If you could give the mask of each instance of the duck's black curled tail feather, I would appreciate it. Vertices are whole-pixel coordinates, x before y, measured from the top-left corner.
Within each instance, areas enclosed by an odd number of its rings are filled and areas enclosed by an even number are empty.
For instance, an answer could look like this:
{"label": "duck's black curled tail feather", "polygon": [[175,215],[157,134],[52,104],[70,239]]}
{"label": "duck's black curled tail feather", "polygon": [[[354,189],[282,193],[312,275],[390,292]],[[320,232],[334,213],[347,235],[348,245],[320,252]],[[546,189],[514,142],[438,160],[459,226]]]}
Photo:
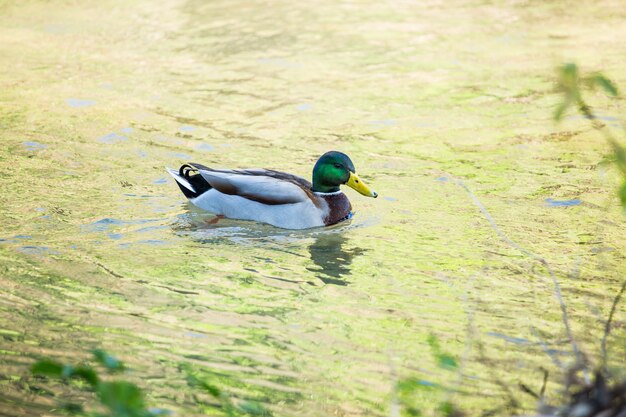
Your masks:
{"label": "duck's black curled tail feather", "polygon": [[190,189],[178,181],[177,184],[183,193],[188,198],[195,198],[199,196],[212,188],[213,188],[198,172],[199,169],[209,169],[202,165],[194,163],[191,163],[180,166],[178,174],[192,186],[193,190]]}

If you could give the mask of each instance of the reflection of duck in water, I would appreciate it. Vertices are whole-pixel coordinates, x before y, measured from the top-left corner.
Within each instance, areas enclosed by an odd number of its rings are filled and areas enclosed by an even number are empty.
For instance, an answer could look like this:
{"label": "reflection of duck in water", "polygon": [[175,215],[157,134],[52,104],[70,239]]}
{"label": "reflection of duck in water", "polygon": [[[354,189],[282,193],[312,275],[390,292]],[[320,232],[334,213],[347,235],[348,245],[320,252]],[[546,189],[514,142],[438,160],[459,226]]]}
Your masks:
{"label": "reflection of duck in water", "polygon": [[354,258],[366,252],[363,248],[357,248],[343,249],[344,244],[349,240],[343,234],[337,233],[323,233],[318,236],[316,240],[309,248],[311,258],[317,267],[307,268],[310,270],[318,273],[318,278],[326,284],[345,285],[349,284],[342,277],[350,273],[350,266]]}
{"label": "reflection of duck in water", "polygon": [[340,185],[346,185],[369,197],[377,197],[377,193],[369,189],[356,174],[354,166],[349,157],[341,152],[331,151],[321,156],[313,168],[313,183],[297,176],[278,171],[262,169],[224,170],[212,169],[196,163],[185,164],[177,171],[168,169],[184,194],[192,203],[200,208],[225,217],[234,219],[253,220],[288,229],[301,229],[335,224],[351,217],[351,205],[347,197],[340,189]]}

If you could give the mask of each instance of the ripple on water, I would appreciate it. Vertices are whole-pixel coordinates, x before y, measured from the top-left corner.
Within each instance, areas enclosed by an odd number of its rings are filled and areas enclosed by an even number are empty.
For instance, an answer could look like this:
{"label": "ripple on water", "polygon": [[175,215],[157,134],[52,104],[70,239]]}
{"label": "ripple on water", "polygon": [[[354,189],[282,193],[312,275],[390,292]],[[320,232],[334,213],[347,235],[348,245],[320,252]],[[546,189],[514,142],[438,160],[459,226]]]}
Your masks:
{"label": "ripple on water", "polygon": [[29,151],[36,151],[45,149],[49,146],[35,141],[26,141],[21,144]]}
{"label": "ripple on water", "polygon": [[551,198],[546,198],[545,201],[546,205],[552,207],[567,207],[574,206],[582,204],[582,200],[578,199],[556,200]]}
{"label": "ripple on water", "polygon": [[82,226],[86,232],[103,232],[108,231],[112,228],[127,225],[139,224],[143,224],[160,221],[164,220],[160,218],[154,219],[125,220],[111,218],[103,218],[88,224]]}
{"label": "ripple on water", "polygon": [[161,225],[159,226],[149,226],[140,228],[134,231],[134,233],[144,233],[156,231],[161,230],[169,229],[169,226],[165,225]]}
{"label": "ripple on water", "polygon": [[107,134],[96,139],[98,142],[107,144],[111,144],[116,143],[121,141],[125,141],[129,138],[127,137],[114,132],[110,132],[112,133]]}
{"label": "ripple on water", "polygon": [[157,239],[148,239],[144,240],[140,240],[140,241],[120,243],[117,245],[118,249],[127,249],[138,245],[159,246],[163,246],[168,245],[171,243],[166,241]]}
{"label": "ripple on water", "polygon": [[17,248],[17,251],[20,252],[31,255],[35,255],[39,256],[50,255],[50,254],[55,255],[59,254],[59,252],[51,249],[46,246],[22,246]]}
{"label": "ripple on water", "polygon": [[189,160],[193,158],[189,155],[184,153],[180,153],[174,152],[169,154],[172,157],[180,159]]}
{"label": "ripple on water", "polygon": [[67,99],[66,100],[66,104],[71,107],[74,108],[83,108],[92,106],[96,104],[96,100],[84,99],[73,98],[69,98]]}
{"label": "ripple on water", "polygon": [[487,335],[493,337],[498,338],[517,345],[524,345],[531,344],[531,343],[528,339],[516,337],[509,336],[501,333],[495,332],[488,332]]}
{"label": "ripple on water", "polygon": [[113,226],[117,226],[125,224],[125,222],[121,220],[110,218],[104,218],[93,222],[85,227],[91,231],[106,231]]}
{"label": "ripple on water", "polygon": [[[618,118],[614,116],[604,115],[595,115],[594,118],[599,120],[608,121],[612,121],[614,122],[619,120]],[[589,117],[582,115],[570,115],[565,118],[565,119],[570,120],[574,120],[589,119]]]}
{"label": "ripple on water", "polygon": [[201,143],[196,146],[195,149],[199,151],[213,151],[213,146],[207,143]]}
{"label": "ripple on water", "polygon": [[394,119],[382,119],[380,120],[372,120],[367,122],[367,124],[377,126],[394,126],[398,124],[398,122]]}

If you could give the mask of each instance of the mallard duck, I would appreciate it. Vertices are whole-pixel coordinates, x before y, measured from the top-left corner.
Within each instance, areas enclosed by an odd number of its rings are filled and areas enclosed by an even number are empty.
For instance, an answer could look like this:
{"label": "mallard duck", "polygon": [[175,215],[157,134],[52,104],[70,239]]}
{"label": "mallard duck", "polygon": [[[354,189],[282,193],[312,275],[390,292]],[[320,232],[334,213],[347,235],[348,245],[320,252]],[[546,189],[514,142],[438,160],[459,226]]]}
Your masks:
{"label": "mallard duck", "polygon": [[344,184],[369,197],[377,197],[377,193],[372,190],[356,175],[354,165],[348,156],[341,152],[330,151],[320,157],[313,168],[312,183],[295,175],[268,169],[243,169],[239,170],[213,169],[197,163],[189,163],[182,165],[178,171],[167,168],[186,197],[197,207],[227,218],[257,221],[288,229],[302,229],[335,224],[352,217],[352,207],[347,197],[339,188]]}

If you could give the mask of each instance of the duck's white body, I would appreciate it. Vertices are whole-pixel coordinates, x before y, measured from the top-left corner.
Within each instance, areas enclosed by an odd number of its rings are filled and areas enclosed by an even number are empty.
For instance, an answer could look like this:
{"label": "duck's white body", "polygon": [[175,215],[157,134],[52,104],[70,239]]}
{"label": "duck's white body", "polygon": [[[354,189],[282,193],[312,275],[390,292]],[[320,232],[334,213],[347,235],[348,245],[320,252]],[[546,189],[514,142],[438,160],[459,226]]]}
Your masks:
{"label": "duck's white body", "polygon": [[289,229],[303,229],[324,226],[324,220],[328,212],[328,207],[317,208],[310,199],[295,203],[276,205],[268,205],[236,195],[225,194],[214,189],[210,189],[196,198],[190,198],[189,201],[196,206],[212,213],[235,219],[250,220],[266,223],[277,227]]}

